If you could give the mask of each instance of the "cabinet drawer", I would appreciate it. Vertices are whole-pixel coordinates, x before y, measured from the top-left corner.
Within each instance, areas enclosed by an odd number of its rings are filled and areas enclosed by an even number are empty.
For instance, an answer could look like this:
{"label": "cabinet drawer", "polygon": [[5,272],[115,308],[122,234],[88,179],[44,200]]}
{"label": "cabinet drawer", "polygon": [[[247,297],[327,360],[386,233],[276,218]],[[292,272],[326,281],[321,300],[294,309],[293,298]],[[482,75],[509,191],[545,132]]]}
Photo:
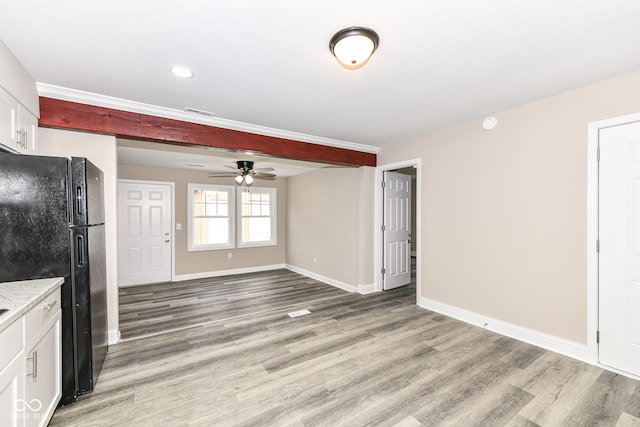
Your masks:
{"label": "cabinet drawer", "polygon": [[49,295],[25,314],[25,345],[29,345],[30,342],[47,323],[50,319],[54,317],[61,308],[60,295],[60,290],[58,289]]}
{"label": "cabinet drawer", "polygon": [[20,351],[23,347],[23,321],[24,317],[21,317],[0,333],[0,352],[0,370],[10,362]]}

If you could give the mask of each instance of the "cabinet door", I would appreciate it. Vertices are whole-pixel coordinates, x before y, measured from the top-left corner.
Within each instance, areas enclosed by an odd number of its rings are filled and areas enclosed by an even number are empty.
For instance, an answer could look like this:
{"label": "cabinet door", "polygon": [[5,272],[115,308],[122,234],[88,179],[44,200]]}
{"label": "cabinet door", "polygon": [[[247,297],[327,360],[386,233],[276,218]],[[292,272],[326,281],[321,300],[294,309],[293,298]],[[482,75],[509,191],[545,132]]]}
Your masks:
{"label": "cabinet door", "polygon": [[21,105],[19,107],[19,129],[17,135],[19,139],[18,143],[16,144],[17,150],[25,154],[35,154],[37,151],[37,137],[38,121],[37,117]]}
{"label": "cabinet door", "polygon": [[25,367],[26,371],[25,382],[25,402],[29,403],[25,417],[25,426],[46,426],[50,419],[60,399],[61,391],[60,311],[58,311],[56,318],[46,324],[46,331],[27,351],[25,355]]}
{"label": "cabinet door", "polygon": [[24,354],[22,351],[7,365],[0,371],[0,426],[20,427],[24,426],[24,421],[26,417],[25,408],[23,397],[24,377]]}
{"label": "cabinet door", "polygon": [[18,108],[18,103],[9,95],[0,88],[0,144],[4,145],[12,150],[16,150],[18,129],[17,130]]}

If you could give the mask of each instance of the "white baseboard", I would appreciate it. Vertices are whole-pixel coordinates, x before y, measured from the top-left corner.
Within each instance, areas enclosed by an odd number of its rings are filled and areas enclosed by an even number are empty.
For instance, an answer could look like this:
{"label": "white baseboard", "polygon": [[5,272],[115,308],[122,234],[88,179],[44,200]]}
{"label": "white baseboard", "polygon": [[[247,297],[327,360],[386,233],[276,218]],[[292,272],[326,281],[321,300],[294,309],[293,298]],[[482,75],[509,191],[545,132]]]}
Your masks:
{"label": "white baseboard", "polygon": [[120,331],[116,329],[117,330],[109,330],[108,333],[108,345],[113,345],[117,344],[120,340],[121,336]]}
{"label": "white baseboard", "polygon": [[359,284],[357,290],[360,294],[364,295],[373,293],[377,292],[375,283],[370,283],[372,284]]}
{"label": "white baseboard", "polygon": [[418,305],[423,308],[443,314],[448,316],[482,328],[541,347],[587,363],[594,364],[594,362],[590,356],[586,345],[563,339],[496,319],[463,309],[452,306],[422,297],[419,297]]}
{"label": "white baseboard", "polygon": [[351,292],[358,292],[358,287],[341,282],[318,274],[304,269],[287,264],[285,267],[291,271],[311,278],[333,286],[346,291]]}
{"label": "white baseboard", "polygon": [[283,264],[277,264],[273,265],[269,265],[234,269],[213,271],[189,274],[179,275],[174,276],[173,281],[177,282],[181,281],[192,280],[223,276],[229,275],[242,274],[267,271],[279,269],[288,268]]}

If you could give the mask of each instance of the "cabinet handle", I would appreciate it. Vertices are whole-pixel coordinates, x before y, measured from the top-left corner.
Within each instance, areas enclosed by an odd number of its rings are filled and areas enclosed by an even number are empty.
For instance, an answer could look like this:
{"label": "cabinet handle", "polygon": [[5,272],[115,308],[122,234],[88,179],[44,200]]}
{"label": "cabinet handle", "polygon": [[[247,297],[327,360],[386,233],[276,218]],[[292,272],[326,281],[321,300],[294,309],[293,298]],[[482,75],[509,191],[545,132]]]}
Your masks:
{"label": "cabinet handle", "polygon": [[46,303],[40,307],[44,310],[49,311],[56,305],[57,301],[55,300],[52,302]]}
{"label": "cabinet handle", "polygon": [[37,379],[37,369],[38,363],[37,365],[38,355],[37,350],[32,353],[32,356],[27,358],[27,360],[32,360],[33,362],[33,371],[31,372],[26,373],[26,376],[32,376],[34,380]]}
{"label": "cabinet handle", "polygon": [[26,149],[28,145],[27,134],[26,130],[20,129],[16,131],[17,135],[17,143],[21,148]]}

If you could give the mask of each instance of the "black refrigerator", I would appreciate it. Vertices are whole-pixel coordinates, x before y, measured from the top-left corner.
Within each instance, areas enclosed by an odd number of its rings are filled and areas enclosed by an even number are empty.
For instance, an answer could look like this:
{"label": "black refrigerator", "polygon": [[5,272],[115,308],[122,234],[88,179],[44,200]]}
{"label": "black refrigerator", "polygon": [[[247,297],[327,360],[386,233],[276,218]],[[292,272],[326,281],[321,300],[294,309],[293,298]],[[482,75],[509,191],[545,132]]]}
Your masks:
{"label": "black refrigerator", "polygon": [[60,404],[65,405],[74,402],[80,394],[93,391],[108,350],[103,172],[86,159],[36,156],[0,153],[0,282],[56,277],[65,277],[61,288],[62,330],[62,396]]}

